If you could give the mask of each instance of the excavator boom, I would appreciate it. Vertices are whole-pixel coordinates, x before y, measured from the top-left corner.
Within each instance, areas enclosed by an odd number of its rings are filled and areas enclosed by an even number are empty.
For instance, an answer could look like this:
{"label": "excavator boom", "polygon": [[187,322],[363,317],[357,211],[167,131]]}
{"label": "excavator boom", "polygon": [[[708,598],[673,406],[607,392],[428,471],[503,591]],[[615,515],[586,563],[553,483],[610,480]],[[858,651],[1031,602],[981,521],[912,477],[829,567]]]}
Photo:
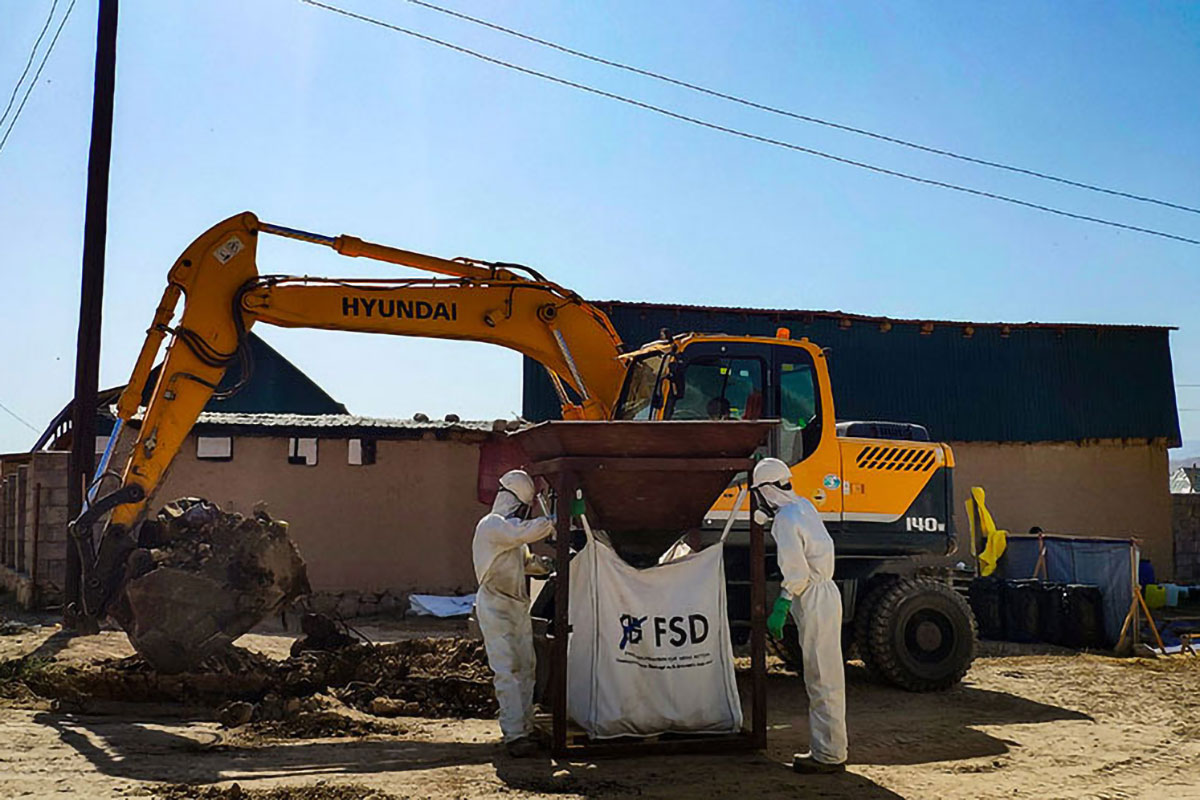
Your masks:
{"label": "excavator boom", "polygon": [[[164,340],[170,335],[162,367],[116,490],[94,502],[71,527],[84,564],[84,616],[99,616],[119,589],[127,556],[136,548],[132,533],[193,425],[231,367],[240,364],[239,386],[252,369],[245,335],[255,323],[346,331],[488,342],[515,350],[543,364],[560,394],[565,419],[610,419],[626,372],[621,340],[604,313],[577,295],[529,270],[530,278],[516,273],[521,267],[464,260],[448,260],[376,244],[347,236],[330,237],[261,222],[248,211],[214,226],[189,246],[171,268],[166,288],[128,384],[118,403],[118,418],[126,423],[136,416],[148,377]],[[256,261],[258,237],[263,232],[327,246],[343,255],[378,260],[446,277],[342,279],[259,274]],[[91,527],[103,514],[112,512],[98,547],[92,545]],[[179,297],[187,298],[177,322],[172,326]]]}

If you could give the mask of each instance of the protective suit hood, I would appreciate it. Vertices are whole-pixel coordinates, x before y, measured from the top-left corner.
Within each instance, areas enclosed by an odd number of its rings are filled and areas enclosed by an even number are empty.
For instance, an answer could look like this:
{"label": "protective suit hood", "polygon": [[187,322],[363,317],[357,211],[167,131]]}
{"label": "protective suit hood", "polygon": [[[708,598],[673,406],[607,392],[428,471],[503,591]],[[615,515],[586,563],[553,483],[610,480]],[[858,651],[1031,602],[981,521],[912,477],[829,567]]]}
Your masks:
{"label": "protective suit hood", "polygon": [[507,518],[514,517],[523,504],[517,496],[510,491],[501,489],[497,494],[491,509],[491,513]]}
{"label": "protective suit hood", "polygon": [[764,501],[769,508],[769,512],[773,513],[783,506],[799,501],[799,497],[793,490],[786,490],[774,485],[764,485],[757,488],[757,490]]}

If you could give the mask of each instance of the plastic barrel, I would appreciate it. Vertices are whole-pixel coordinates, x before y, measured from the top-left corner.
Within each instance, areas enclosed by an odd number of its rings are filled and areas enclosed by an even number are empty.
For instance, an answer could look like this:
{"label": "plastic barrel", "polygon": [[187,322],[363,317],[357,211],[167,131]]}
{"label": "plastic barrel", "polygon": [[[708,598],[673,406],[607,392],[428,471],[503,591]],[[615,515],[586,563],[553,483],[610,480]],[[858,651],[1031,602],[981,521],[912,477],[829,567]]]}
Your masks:
{"label": "plastic barrel", "polygon": [[1008,641],[1019,642],[1037,642],[1040,634],[1039,607],[1039,580],[1006,580],[1003,585],[1002,596],[1003,616],[1005,624],[1005,637]]}
{"label": "plastic barrel", "polygon": [[1105,646],[1101,592],[1098,587],[1092,585],[1070,584],[1065,589],[1064,626],[1062,644],[1078,649],[1095,649]]}
{"label": "plastic barrel", "polygon": [[970,584],[968,592],[968,600],[977,621],[979,637],[984,639],[1001,640],[1005,638],[1002,598],[1002,581],[995,577],[976,577]]}
{"label": "plastic barrel", "polygon": [[1047,582],[1036,586],[1036,592],[1038,611],[1038,638],[1043,642],[1054,644],[1061,644],[1064,638],[1066,626],[1065,610],[1066,604],[1066,585],[1061,583]]}

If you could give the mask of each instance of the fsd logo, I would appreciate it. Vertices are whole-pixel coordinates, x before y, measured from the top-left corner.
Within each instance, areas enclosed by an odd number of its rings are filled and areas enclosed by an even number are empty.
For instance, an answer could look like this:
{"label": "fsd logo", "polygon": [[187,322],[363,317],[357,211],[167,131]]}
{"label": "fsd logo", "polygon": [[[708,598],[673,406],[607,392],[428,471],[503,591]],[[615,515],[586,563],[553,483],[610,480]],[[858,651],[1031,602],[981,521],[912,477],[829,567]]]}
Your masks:
{"label": "fsd logo", "polygon": [[[699,644],[706,640],[710,627],[707,618],[701,614],[693,614],[686,616],[674,616],[670,617],[656,616],[652,618],[655,647],[662,647],[664,643],[677,648],[687,644]],[[643,626],[649,617],[624,614],[619,619],[622,631],[619,648],[623,651],[627,645],[641,643],[643,636]]]}

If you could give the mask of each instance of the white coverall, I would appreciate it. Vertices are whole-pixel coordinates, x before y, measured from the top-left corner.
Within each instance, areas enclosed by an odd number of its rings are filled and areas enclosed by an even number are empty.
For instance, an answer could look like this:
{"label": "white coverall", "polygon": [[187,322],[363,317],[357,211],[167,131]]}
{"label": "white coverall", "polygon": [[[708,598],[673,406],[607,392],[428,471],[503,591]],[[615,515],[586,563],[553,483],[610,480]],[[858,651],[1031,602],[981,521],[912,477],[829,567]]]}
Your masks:
{"label": "white coverall", "polygon": [[845,720],[845,694],[844,663],[841,648],[842,606],[841,593],[832,579],[834,571],[834,544],[813,504],[791,492],[772,486],[763,486],[761,491],[765,500],[776,509],[770,531],[777,545],[778,563],[783,576],[782,589],[793,597],[791,611],[799,632],[805,682],[810,706],[809,715],[811,750],[814,760],[828,764],[839,764],[847,761],[848,741]]}
{"label": "white coverall", "polygon": [[490,513],[483,517],[476,526],[472,547],[474,567],[479,586],[476,598],[476,614],[484,639],[489,662],[494,674],[494,685],[499,707],[499,722],[505,743],[528,736],[533,732],[533,698],[536,670],[525,568],[530,544],[548,536],[554,531],[554,522],[546,517],[523,521],[512,516],[520,506],[520,501],[508,491],[500,491]]}

